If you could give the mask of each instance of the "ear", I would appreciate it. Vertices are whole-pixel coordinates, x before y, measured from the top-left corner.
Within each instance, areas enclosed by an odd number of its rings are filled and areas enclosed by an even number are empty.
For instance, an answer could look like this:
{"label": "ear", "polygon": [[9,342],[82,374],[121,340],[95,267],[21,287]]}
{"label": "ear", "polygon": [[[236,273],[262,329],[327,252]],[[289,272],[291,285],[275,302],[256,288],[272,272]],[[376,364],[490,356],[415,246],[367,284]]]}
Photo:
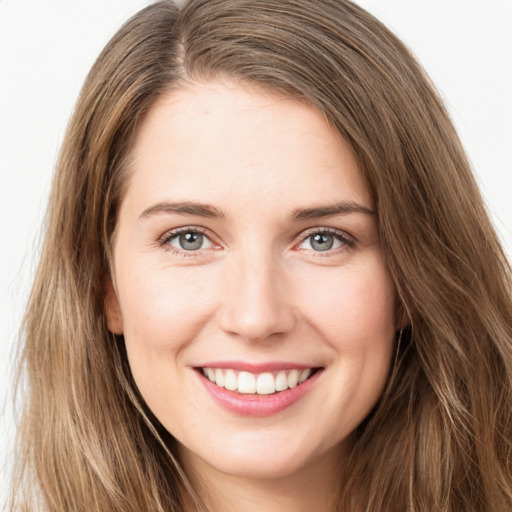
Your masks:
{"label": "ear", "polygon": [[120,335],[123,334],[123,322],[120,307],[115,290],[110,276],[106,276],[103,280],[104,300],[106,311],[108,330],[114,334]]}

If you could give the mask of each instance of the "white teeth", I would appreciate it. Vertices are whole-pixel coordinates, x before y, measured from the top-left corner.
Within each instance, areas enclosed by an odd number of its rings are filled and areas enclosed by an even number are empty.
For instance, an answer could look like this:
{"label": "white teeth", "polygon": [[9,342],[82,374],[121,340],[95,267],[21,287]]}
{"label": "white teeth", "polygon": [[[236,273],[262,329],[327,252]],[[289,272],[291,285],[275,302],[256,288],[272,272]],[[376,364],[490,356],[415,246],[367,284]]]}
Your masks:
{"label": "white teeth", "polygon": [[232,391],[236,391],[238,387],[238,380],[233,370],[227,370],[226,374],[225,375],[225,388]]}
{"label": "white teeth", "polygon": [[270,394],[275,393],[276,389],[275,380],[271,373],[263,373],[258,376],[257,381],[257,394]]}
{"label": "white teeth", "polygon": [[[299,385],[300,384],[304,382],[309,377],[311,373],[311,369],[305,369],[300,373],[298,381]],[[217,382],[218,384],[218,381]]]}
{"label": "white teeth", "polygon": [[215,381],[218,387],[224,387],[225,385],[225,381],[224,376],[221,369],[216,369],[215,372]]}
{"label": "white teeth", "polygon": [[275,382],[275,387],[276,391],[282,391],[288,389],[288,385],[286,373],[285,371],[280,371],[277,376]]}
{"label": "white teeth", "polygon": [[289,388],[293,388],[297,386],[298,382],[299,375],[299,371],[297,370],[292,370],[289,374],[287,379]]}
{"label": "white teeth", "polygon": [[311,368],[301,370],[293,369],[288,371],[282,370],[276,373],[266,372],[259,374],[255,374],[244,371],[237,372],[232,369],[208,368],[202,368],[202,373],[213,383],[228,390],[237,392],[241,394],[254,394],[267,395],[293,388],[304,382],[311,376],[312,370]]}
{"label": "white teeth", "polygon": [[256,381],[254,375],[248,372],[243,371],[239,373],[238,380],[238,392],[244,394],[254,394],[256,391]]}

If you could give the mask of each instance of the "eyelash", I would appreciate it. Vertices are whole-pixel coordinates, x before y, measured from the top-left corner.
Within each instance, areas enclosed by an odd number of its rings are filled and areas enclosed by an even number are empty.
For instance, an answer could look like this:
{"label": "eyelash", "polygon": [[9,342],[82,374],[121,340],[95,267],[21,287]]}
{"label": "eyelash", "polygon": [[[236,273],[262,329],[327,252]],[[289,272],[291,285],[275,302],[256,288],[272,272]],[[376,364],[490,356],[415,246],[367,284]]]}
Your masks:
{"label": "eyelash", "polygon": [[166,232],[159,240],[159,245],[172,254],[180,256],[184,258],[191,258],[198,257],[202,250],[191,250],[179,249],[170,245],[170,242],[174,239],[185,233],[197,233],[203,235],[214,245],[217,245],[212,240],[212,235],[209,236],[209,231],[198,226],[187,226]]}
{"label": "eyelash", "polygon": [[[316,235],[331,235],[341,243],[340,247],[323,251],[312,251],[313,257],[327,257],[356,247],[356,240],[351,236],[345,232],[334,228],[323,227],[321,228],[313,228],[302,234],[300,241],[295,247],[302,244],[307,240]],[[307,250],[305,249],[297,249],[300,250]]]}
{"label": "eyelash", "polygon": [[[331,235],[342,244],[340,247],[323,251],[318,251],[307,249],[295,249],[298,250],[306,250],[311,251],[314,257],[326,257],[350,249],[354,249],[356,245],[356,240],[345,232],[333,228],[323,227],[321,228],[312,228],[308,230],[301,235],[299,243],[295,244],[293,248],[296,248],[315,235]],[[203,235],[209,240],[211,244],[216,245],[211,236],[209,231],[198,226],[187,226],[166,232],[159,240],[159,245],[173,254],[178,255],[184,258],[192,258],[200,256],[202,252],[202,249],[192,250],[179,249],[170,245],[172,240],[185,233],[197,233]]]}

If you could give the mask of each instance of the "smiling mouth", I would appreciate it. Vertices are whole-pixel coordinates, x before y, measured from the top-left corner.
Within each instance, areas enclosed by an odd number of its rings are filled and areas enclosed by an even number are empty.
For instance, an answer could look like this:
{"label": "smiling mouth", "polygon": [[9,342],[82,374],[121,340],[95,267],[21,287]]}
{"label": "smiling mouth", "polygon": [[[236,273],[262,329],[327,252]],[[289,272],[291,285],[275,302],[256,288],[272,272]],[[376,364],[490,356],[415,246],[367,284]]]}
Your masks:
{"label": "smiling mouth", "polygon": [[203,367],[197,369],[206,378],[218,387],[240,394],[267,395],[272,395],[294,388],[303,383],[316,373],[322,368],[312,368],[283,370],[271,372],[253,373],[245,371],[239,371],[231,369]]}

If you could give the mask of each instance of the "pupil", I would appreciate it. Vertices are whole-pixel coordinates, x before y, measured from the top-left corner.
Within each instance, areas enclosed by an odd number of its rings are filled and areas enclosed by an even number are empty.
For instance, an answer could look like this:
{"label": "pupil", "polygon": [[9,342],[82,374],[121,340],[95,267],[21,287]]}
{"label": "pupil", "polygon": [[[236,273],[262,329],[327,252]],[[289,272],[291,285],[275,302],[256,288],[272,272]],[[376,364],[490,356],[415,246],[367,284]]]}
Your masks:
{"label": "pupil", "polygon": [[311,245],[315,250],[322,251],[328,250],[332,248],[334,241],[332,235],[324,234],[317,234],[312,237]]}
{"label": "pupil", "polygon": [[191,232],[187,233],[181,234],[179,239],[181,247],[186,250],[195,250],[199,249],[202,245],[203,239],[203,235],[199,233],[192,233]]}

